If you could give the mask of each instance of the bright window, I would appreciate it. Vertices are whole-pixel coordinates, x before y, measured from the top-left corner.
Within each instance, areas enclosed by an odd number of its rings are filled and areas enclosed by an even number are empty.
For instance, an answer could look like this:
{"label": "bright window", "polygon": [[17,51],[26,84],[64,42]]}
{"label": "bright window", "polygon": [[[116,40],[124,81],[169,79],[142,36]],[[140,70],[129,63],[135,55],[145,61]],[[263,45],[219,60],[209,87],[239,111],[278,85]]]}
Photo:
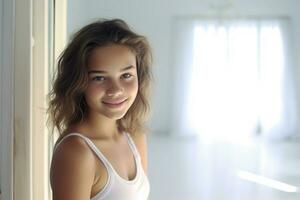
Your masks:
{"label": "bright window", "polygon": [[194,31],[192,75],[188,82],[189,88],[187,102],[187,106],[188,126],[195,130],[207,139],[241,140],[255,133],[262,133],[275,127],[280,122],[282,114],[282,99],[283,77],[285,67],[283,42],[281,28],[279,24],[275,22],[247,21],[213,22],[207,22],[199,23],[195,26]]}

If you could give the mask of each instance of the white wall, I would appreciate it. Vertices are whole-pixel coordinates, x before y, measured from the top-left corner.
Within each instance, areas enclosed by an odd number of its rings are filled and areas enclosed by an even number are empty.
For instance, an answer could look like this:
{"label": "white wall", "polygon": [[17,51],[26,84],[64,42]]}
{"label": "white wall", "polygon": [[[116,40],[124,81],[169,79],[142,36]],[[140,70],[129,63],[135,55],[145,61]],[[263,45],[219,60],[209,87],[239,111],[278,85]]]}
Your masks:
{"label": "white wall", "polygon": [[[181,81],[173,79],[172,52],[172,23],[175,16],[208,15],[215,15],[216,11],[211,8],[212,2],[221,5],[227,0],[187,0],[183,1],[179,0],[112,0],[108,1],[104,0],[73,0],[68,2],[68,27],[67,31],[69,35],[77,29],[98,18],[122,18],[138,32],[147,36],[153,48],[155,61],[154,66],[154,75],[156,79],[155,90],[153,102],[154,111],[150,126],[153,131],[167,133],[171,129],[172,123],[171,119],[172,115],[172,84],[176,81]],[[295,36],[300,35],[300,15],[298,11],[300,7],[300,2],[296,0],[239,0],[233,1],[234,5],[228,14],[235,16],[286,16],[291,18],[294,32],[295,48],[296,55],[300,52],[300,40]],[[298,86],[300,86],[300,56],[296,63],[296,73],[298,80]]]}
{"label": "white wall", "polygon": [[[0,0],[0,73],[0,83],[3,83],[1,82],[2,70],[2,65],[3,55],[2,51],[3,47],[2,40],[2,29],[3,31],[2,25],[3,15],[2,17],[3,9],[3,0]],[[2,186],[2,172],[1,167],[2,169],[2,165],[1,163],[3,162],[2,155],[1,143],[2,139],[2,132],[0,129],[0,200],[1,200]],[[0,109],[1,107],[2,103],[1,99],[2,101],[1,94],[2,96],[1,84],[0,87]],[[2,127],[2,115],[0,115],[0,127]]]}
{"label": "white wall", "polygon": [[12,117],[13,111],[12,106],[13,102],[12,91],[13,57],[13,29],[14,23],[13,19],[14,11],[14,0],[0,0],[0,8],[1,12],[0,17],[0,59],[0,175],[1,191],[0,200],[13,199],[13,190],[12,186],[13,182],[12,170],[13,172],[12,157],[13,148],[12,144],[13,142],[12,135]]}

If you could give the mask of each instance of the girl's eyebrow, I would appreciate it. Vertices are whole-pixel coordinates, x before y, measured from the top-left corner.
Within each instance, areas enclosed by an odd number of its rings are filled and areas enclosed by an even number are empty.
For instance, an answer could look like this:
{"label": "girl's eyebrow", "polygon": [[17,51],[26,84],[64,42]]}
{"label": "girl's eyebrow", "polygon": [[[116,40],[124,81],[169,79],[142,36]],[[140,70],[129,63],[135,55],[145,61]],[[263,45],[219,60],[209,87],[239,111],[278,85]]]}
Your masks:
{"label": "girl's eyebrow", "polygon": [[[98,73],[108,73],[106,71],[100,70],[91,70],[87,72],[89,73],[87,74]],[[125,71],[136,67],[132,65],[131,65],[129,66],[128,66],[120,70],[121,71]]]}

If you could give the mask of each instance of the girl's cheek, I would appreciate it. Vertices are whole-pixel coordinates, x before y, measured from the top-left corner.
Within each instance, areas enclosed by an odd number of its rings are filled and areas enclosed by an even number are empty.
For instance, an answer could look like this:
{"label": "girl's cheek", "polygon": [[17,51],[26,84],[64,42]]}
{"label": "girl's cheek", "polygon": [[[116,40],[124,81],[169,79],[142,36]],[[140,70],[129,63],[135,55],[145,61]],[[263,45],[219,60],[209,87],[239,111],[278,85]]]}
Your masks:
{"label": "girl's cheek", "polygon": [[134,81],[127,83],[126,86],[125,86],[128,91],[132,91],[137,90],[138,87],[138,83],[135,79]]}
{"label": "girl's cheek", "polygon": [[103,86],[98,84],[93,84],[89,85],[89,86],[87,90],[87,94],[90,95],[94,96],[96,95],[100,95],[98,94],[105,90]]}

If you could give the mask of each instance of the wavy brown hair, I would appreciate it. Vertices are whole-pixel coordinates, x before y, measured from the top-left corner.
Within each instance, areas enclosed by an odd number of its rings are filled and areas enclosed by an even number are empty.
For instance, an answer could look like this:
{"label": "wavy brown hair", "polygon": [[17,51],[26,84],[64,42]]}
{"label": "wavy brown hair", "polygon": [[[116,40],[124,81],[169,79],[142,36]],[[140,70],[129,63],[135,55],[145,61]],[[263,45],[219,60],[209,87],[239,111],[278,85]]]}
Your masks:
{"label": "wavy brown hair", "polygon": [[53,86],[47,97],[49,105],[47,112],[48,114],[47,125],[51,127],[52,133],[56,127],[60,136],[64,135],[68,127],[83,120],[87,113],[87,104],[83,95],[88,85],[87,63],[90,55],[95,48],[101,47],[113,44],[124,45],[130,49],[136,56],[136,61],[138,80],[138,92],[134,102],[122,119],[117,120],[117,124],[120,131],[125,131],[134,134],[145,131],[144,124],[149,117],[150,105],[149,99],[150,93],[150,84],[152,77],[151,69],[152,59],[151,49],[146,37],[134,33],[124,21],[120,19],[115,19],[109,20],[103,19],[92,23],[84,27],[74,34],[69,43],[58,59],[57,69],[53,78]]}

